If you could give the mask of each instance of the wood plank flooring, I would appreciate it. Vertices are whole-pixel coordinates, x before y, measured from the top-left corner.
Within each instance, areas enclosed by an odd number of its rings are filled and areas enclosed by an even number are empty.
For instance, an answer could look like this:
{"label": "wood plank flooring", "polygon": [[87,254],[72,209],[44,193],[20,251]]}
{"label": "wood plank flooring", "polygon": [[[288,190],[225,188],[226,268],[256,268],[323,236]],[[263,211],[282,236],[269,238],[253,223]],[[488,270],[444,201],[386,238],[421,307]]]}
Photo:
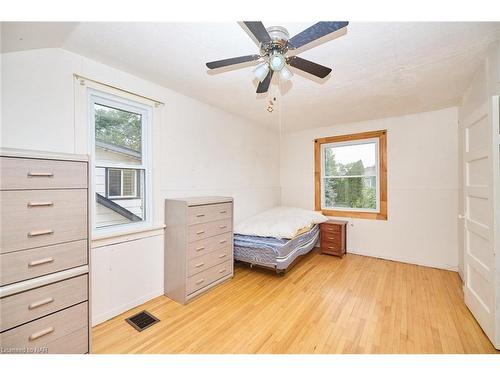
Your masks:
{"label": "wood plank flooring", "polygon": [[[157,298],[93,328],[93,353],[497,353],[463,302],[461,282],[457,273],[419,266],[348,254],[340,259],[313,251],[298,262],[284,278],[265,270],[236,265],[234,278],[185,306],[180,305],[163,296]],[[125,322],[125,318],[146,308],[162,321],[139,333]]]}

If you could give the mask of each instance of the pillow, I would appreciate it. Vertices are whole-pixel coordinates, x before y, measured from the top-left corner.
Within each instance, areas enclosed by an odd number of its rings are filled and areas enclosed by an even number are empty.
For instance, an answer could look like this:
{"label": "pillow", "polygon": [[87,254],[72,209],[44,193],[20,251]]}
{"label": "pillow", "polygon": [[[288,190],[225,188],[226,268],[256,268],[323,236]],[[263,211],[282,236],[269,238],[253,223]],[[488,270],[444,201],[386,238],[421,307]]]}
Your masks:
{"label": "pillow", "polygon": [[249,218],[235,226],[235,233],[243,235],[266,237],[284,238],[289,239],[295,237],[300,230],[307,227],[327,221],[327,217],[318,212],[292,207],[276,207]]}

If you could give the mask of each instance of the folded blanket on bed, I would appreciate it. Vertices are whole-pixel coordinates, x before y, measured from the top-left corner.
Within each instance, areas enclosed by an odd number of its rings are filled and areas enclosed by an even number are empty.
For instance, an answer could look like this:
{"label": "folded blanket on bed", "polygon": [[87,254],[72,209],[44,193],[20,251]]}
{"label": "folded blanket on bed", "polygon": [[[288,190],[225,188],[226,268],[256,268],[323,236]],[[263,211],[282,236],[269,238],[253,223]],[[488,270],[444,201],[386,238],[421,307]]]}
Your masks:
{"label": "folded blanket on bed", "polygon": [[311,228],[312,225],[321,223],[327,221],[327,217],[318,212],[292,207],[275,207],[245,220],[235,227],[235,234],[264,237],[285,238],[293,238],[306,228]]}

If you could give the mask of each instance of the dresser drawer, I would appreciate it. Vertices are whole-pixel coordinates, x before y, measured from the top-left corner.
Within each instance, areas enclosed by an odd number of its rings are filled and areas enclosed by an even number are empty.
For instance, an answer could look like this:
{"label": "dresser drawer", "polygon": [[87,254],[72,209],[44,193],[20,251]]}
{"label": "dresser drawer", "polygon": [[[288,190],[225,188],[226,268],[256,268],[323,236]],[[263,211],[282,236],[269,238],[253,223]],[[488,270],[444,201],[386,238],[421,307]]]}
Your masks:
{"label": "dresser drawer", "polygon": [[38,248],[13,252],[0,255],[0,284],[1,286],[29,279],[64,270],[84,265],[88,263],[87,254],[87,239],[78,241]]}
{"label": "dresser drawer", "polygon": [[329,232],[323,231],[321,234],[320,238],[322,242],[324,241],[328,242],[341,243],[342,239],[341,235],[338,233],[333,232]]}
{"label": "dresser drawer", "polygon": [[232,248],[229,244],[224,248],[222,248],[192,259],[188,261],[188,276],[191,276],[206,270],[216,265],[232,259]]}
{"label": "dresser drawer", "polygon": [[187,258],[190,259],[206,254],[215,250],[232,244],[232,232],[227,232],[220,235],[215,236],[193,242],[188,243],[187,248]]}
{"label": "dresser drawer", "polygon": [[48,160],[21,158],[1,157],[1,167],[0,190],[28,189],[81,188],[87,188],[87,163],[83,162],[79,162]]}
{"label": "dresser drawer", "polygon": [[218,235],[224,233],[232,231],[232,219],[225,219],[221,220],[205,223],[193,225],[188,227],[188,242],[191,242],[210,237]]}
{"label": "dresser drawer", "polygon": [[195,275],[188,277],[187,282],[187,295],[191,294],[207,286],[221,278],[231,274],[233,266],[231,261],[227,261],[223,263],[215,266]]}
{"label": "dresser drawer", "polygon": [[0,340],[3,350],[11,351],[17,348],[21,349],[46,348],[48,353],[60,353],[64,354],[75,353],[84,353],[88,352],[88,306],[86,301],[77,305],[47,316],[4,332],[0,334]]}
{"label": "dresser drawer", "polygon": [[341,232],[341,226],[337,225],[328,225],[322,224],[320,227],[322,233],[332,233],[336,234]]}
{"label": "dresser drawer", "polygon": [[0,226],[2,234],[0,241],[0,253],[3,253],[83,239],[87,238],[87,189],[75,189],[73,190],[38,190],[16,191],[0,191],[1,224]]}
{"label": "dresser drawer", "polygon": [[342,251],[342,245],[340,241],[328,241],[322,240],[321,243],[321,248],[323,252],[337,252]]}
{"label": "dresser drawer", "polygon": [[17,294],[4,298],[0,300],[0,331],[4,331],[33,320],[87,300],[88,298],[88,279],[87,275],[83,275],[77,277],[61,281]]}
{"label": "dresser drawer", "polygon": [[232,217],[232,203],[223,203],[221,204],[214,204],[208,205],[194,206],[188,207],[188,225],[203,223],[213,221],[230,218]]}

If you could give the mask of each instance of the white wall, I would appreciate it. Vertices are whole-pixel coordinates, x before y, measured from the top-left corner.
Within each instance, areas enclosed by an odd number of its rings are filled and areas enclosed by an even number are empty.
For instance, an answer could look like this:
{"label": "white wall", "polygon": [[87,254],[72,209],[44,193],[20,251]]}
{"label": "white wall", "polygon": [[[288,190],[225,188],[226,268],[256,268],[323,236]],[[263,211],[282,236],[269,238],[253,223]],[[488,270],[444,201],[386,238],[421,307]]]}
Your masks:
{"label": "white wall", "polygon": [[437,111],[377,120],[346,124],[301,131],[288,134],[283,138],[281,148],[281,192],[282,204],[314,209],[314,166],[313,139],[318,138],[374,130],[387,129],[388,183],[388,221],[358,219],[349,219],[351,225],[348,228],[348,251],[355,253],[447,269],[456,270],[458,265],[457,242],[457,202],[458,189],[457,174],[458,170],[457,139],[457,107]]}
{"label": "white wall", "polygon": [[[277,131],[251,122],[134,76],[61,49],[42,49],[2,54],[2,115],[1,146],[61,152],[81,152],[86,149],[85,130],[77,127],[79,114],[76,95],[79,89],[73,77],[75,73],[143,95],[165,102],[153,133],[154,223],[163,223],[163,200],[169,197],[201,195],[227,195],[235,198],[235,221],[240,220],[279,203],[279,142]],[[153,239],[149,238],[92,249],[93,319],[96,323],[152,297],[163,294],[163,236]]]}

